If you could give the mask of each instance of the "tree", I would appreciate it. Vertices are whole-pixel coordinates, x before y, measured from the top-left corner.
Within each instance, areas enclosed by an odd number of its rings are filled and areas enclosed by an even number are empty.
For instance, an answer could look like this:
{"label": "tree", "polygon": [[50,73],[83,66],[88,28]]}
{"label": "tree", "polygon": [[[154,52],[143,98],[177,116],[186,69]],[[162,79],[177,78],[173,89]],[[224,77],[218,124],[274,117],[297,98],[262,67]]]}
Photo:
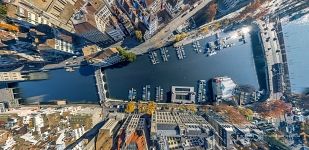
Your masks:
{"label": "tree", "polygon": [[136,30],[135,33],[136,38],[140,41],[144,40],[143,39],[143,35],[141,31],[140,30]]}
{"label": "tree", "polygon": [[206,26],[202,28],[202,32],[207,34],[208,32],[209,34],[209,28],[210,27]]}
{"label": "tree", "polygon": [[251,120],[253,115],[253,111],[251,109],[247,108],[239,108],[239,112],[243,115],[249,120]]}
{"label": "tree", "polygon": [[7,9],[6,5],[0,3],[0,15],[4,15],[3,16],[7,14]]}
{"label": "tree", "polygon": [[151,101],[149,103],[148,101],[147,108],[147,114],[150,115],[151,115],[155,112],[156,108],[157,107],[155,102]]}
{"label": "tree", "polygon": [[279,100],[272,100],[270,101],[256,104],[256,106],[254,106],[255,109],[261,116],[266,117],[271,117],[276,118],[281,116],[286,113],[291,111],[292,106],[290,104],[283,102],[285,101]]}
{"label": "tree", "polygon": [[215,18],[217,11],[217,3],[215,1],[211,1],[209,5],[208,6],[208,7],[206,14],[208,23],[209,22],[210,22]]}
{"label": "tree", "polygon": [[125,110],[126,113],[130,113],[134,112],[135,108],[136,108],[135,103],[136,102],[131,101],[129,102],[128,103]]}
{"label": "tree", "polygon": [[116,47],[116,48],[118,51],[123,60],[126,61],[132,62],[136,60],[136,54],[132,53],[133,52],[128,52],[124,49],[121,47]]}
{"label": "tree", "polygon": [[182,40],[188,36],[186,33],[183,33],[175,35],[175,41],[178,42]]}

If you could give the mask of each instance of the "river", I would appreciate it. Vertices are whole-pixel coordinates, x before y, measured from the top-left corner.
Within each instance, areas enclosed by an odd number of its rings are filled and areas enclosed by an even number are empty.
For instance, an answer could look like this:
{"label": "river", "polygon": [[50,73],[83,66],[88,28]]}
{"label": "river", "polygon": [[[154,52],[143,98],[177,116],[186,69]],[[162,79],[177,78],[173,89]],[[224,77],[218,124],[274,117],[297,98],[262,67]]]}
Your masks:
{"label": "river", "polygon": [[287,60],[289,69],[289,73],[291,85],[291,88],[292,92],[297,93],[301,93],[308,88],[309,88],[309,78],[308,80],[309,69],[308,64],[309,66],[309,41],[308,43],[309,35],[309,15],[307,15],[295,21],[294,21],[287,24],[283,25],[283,30],[285,43],[287,54]]}
{"label": "river", "polygon": [[[157,52],[160,64],[153,65],[150,60],[148,54],[138,56],[135,62],[123,66],[119,65],[104,70],[106,77],[109,98],[120,99],[124,100],[128,99],[128,90],[134,87],[137,91],[137,98],[141,100],[142,94],[142,87],[148,84],[151,86],[151,99],[155,98],[155,87],[160,85],[164,92],[164,100],[169,99],[171,86],[193,86],[196,90],[198,80],[207,80],[219,76],[226,76],[230,77],[239,85],[248,85],[252,86],[256,89],[264,89],[263,81],[266,79],[263,76],[263,56],[257,56],[263,54],[255,49],[261,50],[256,35],[252,33],[250,37],[249,33],[246,36],[247,42],[244,44],[237,39],[231,40],[236,45],[229,48],[224,49],[215,55],[208,57],[203,53],[197,53],[193,50],[192,43],[184,46],[186,56],[183,60],[179,60],[176,55],[176,50],[172,47],[168,47],[170,57],[168,62],[163,62],[159,50]],[[21,91],[21,96],[26,102],[43,101],[48,101],[60,99],[65,99],[72,103],[98,103],[99,100],[95,83],[94,72],[93,67],[82,67],[74,72],[67,72],[63,69],[49,71],[49,80],[19,82],[19,86]],[[203,52],[208,41],[213,41],[217,38],[214,35],[199,41]],[[222,34],[220,37],[225,37],[228,35]],[[256,72],[256,67],[259,68]],[[257,74],[262,74],[258,76]]]}
{"label": "river", "polygon": [[[142,95],[142,87],[146,85],[151,85],[151,99],[155,99],[155,87],[160,86],[164,91],[164,99],[169,99],[169,93],[172,86],[194,86],[196,91],[198,80],[209,80],[212,78],[219,76],[227,76],[232,78],[238,85],[250,85],[260,90],[253,54],[253,47],[260,47],[251,43],[251,37],[247,34],[247,43],[243,44],[234,39],[236,45],[232,47],[224,49],[215,55],[208,57],[202,53],[196,53],[193,49],[192,44],[185,45],[184,47],[187,57],[182,60],[178,60],[175,49],[172,47],[168,47],[170,57],[168,62],[163,62],[159,50],[155,51],[157,52],[160,64],[153,65],[150,60],[148,53],[138,57],[136,61],[125,66],[115,67],[103,70],[106,75],[109,94],[109,97],[115,99],[128,99],[128,90],[134,87],[137,91],[137,99],[141,99]],[[210,37],[206,38],[199,41],[203,51],[207,43],[216,39],[214,35]],[[255,44],[259,44],[259,42],[254,42]]]}
{"label": "river", "polygon": [[21,96],[24,100],[24,102],[29,103],[38,102],[36,101],[46,102],[54,100],[60,100],[65,99],[69,101],[67,102],[74,103],[98,103],[99,100],[97,92],[94,74],[94,69],[91,66],[81,67],[73,72],[68,72],[63,69],[53,70],[48,71],[48,80],[30,81],[21,82],[17,85],[20,88]]}

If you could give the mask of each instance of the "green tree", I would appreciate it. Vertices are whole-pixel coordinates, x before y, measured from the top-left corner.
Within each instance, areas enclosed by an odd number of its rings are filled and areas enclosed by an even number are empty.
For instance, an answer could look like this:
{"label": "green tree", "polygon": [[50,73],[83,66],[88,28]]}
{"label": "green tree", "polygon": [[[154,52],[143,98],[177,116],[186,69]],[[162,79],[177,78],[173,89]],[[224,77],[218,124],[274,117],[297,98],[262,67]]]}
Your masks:
{"label": "green tree", "polygon": [[140,30],[136,30],[135,33],[136,38],[140,41],[144,40],[143,39],[143,35],[141,31]]}
{"label": "green tree", "polygon": [[124,61],[127,61],[132,62],[136,60],[136,54],[132,53],[133,52],[128,52],[124,49],[121,47],[116,47],[116,48],[119,52],[120,55]]}
{"label": "green tree", "polygon": [[0,3],[0,15],[6,15],[7,13],[7,9],[6,5]]}

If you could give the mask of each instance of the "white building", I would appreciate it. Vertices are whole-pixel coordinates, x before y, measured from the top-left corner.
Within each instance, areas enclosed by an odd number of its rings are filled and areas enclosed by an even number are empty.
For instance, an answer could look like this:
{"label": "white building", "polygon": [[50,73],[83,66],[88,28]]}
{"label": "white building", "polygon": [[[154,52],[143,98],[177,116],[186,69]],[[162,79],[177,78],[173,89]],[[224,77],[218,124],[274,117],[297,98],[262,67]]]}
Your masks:
{"label": "white building", "polygon": [[218,78],[214,78],[212,81],[213,97],[214,101],[225,99],[225,100],[231,98],[233,95],[235,89],[237,85],[234,82],[231,78],[227,77],[216,77]]}
{"label": "white building", "polygon": [[33,115],[34,125],[35,131],[37,131],[37,132],[41,133],[41,128],[44,127],[44,122],[43,118],[41,114],[35,114]]}

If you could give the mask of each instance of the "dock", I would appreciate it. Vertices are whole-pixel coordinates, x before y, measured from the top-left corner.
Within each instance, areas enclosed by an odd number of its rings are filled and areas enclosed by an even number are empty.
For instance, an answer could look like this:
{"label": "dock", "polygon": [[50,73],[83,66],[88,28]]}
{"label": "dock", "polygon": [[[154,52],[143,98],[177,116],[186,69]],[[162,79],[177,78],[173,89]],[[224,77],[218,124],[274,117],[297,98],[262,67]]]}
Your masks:
{"label": "dock", "polygon": [[146,101],[150,101],[150,85],[147,85],[143,87],[143,90],[142,99]]}
{"label": "dock", "polygon": [[129,92],[128,99],[131,100],[137,99],[136,98],[136,93],[137,95],[136,89],[133,88],[129,90]]}
{"label": "dock", "polygon": [[197,53],[201,53],[202,52],[201,47],[199,41],[196,41],[192,43],[192,47],[193,46],[195,52]]}
{"label": "dock", "polygon": [[154,51],[150,52],[149,51],[149,56],[152,63],[153,64],[158,64],[159,63],[157,53]]}
{"label": "dock", "polygon": [[155,97],[156,102],[162,102],[163,100],[163,89],[159,86],[157,87],[156,88],[156,99]]}
{"label": "dock", "polygon": [[198,86],[197,101],[198,103],[202,103],[206,101],[206,81],[204,80],[199,80],[198,82]]}
{"label": "dock", "polygon": [[185,58],[186,56],[183,46],[179,46],[181,47],[177,47],[176,50],[177,56],[179,60],[180,58],[180,60]]}
{"label": "dock", "polygon": [[168,61],[168,57],[169,57],[168,51],[166,47],[162,47],[164,48],[160,48],[161,56],[164,62],[167,62]]}

